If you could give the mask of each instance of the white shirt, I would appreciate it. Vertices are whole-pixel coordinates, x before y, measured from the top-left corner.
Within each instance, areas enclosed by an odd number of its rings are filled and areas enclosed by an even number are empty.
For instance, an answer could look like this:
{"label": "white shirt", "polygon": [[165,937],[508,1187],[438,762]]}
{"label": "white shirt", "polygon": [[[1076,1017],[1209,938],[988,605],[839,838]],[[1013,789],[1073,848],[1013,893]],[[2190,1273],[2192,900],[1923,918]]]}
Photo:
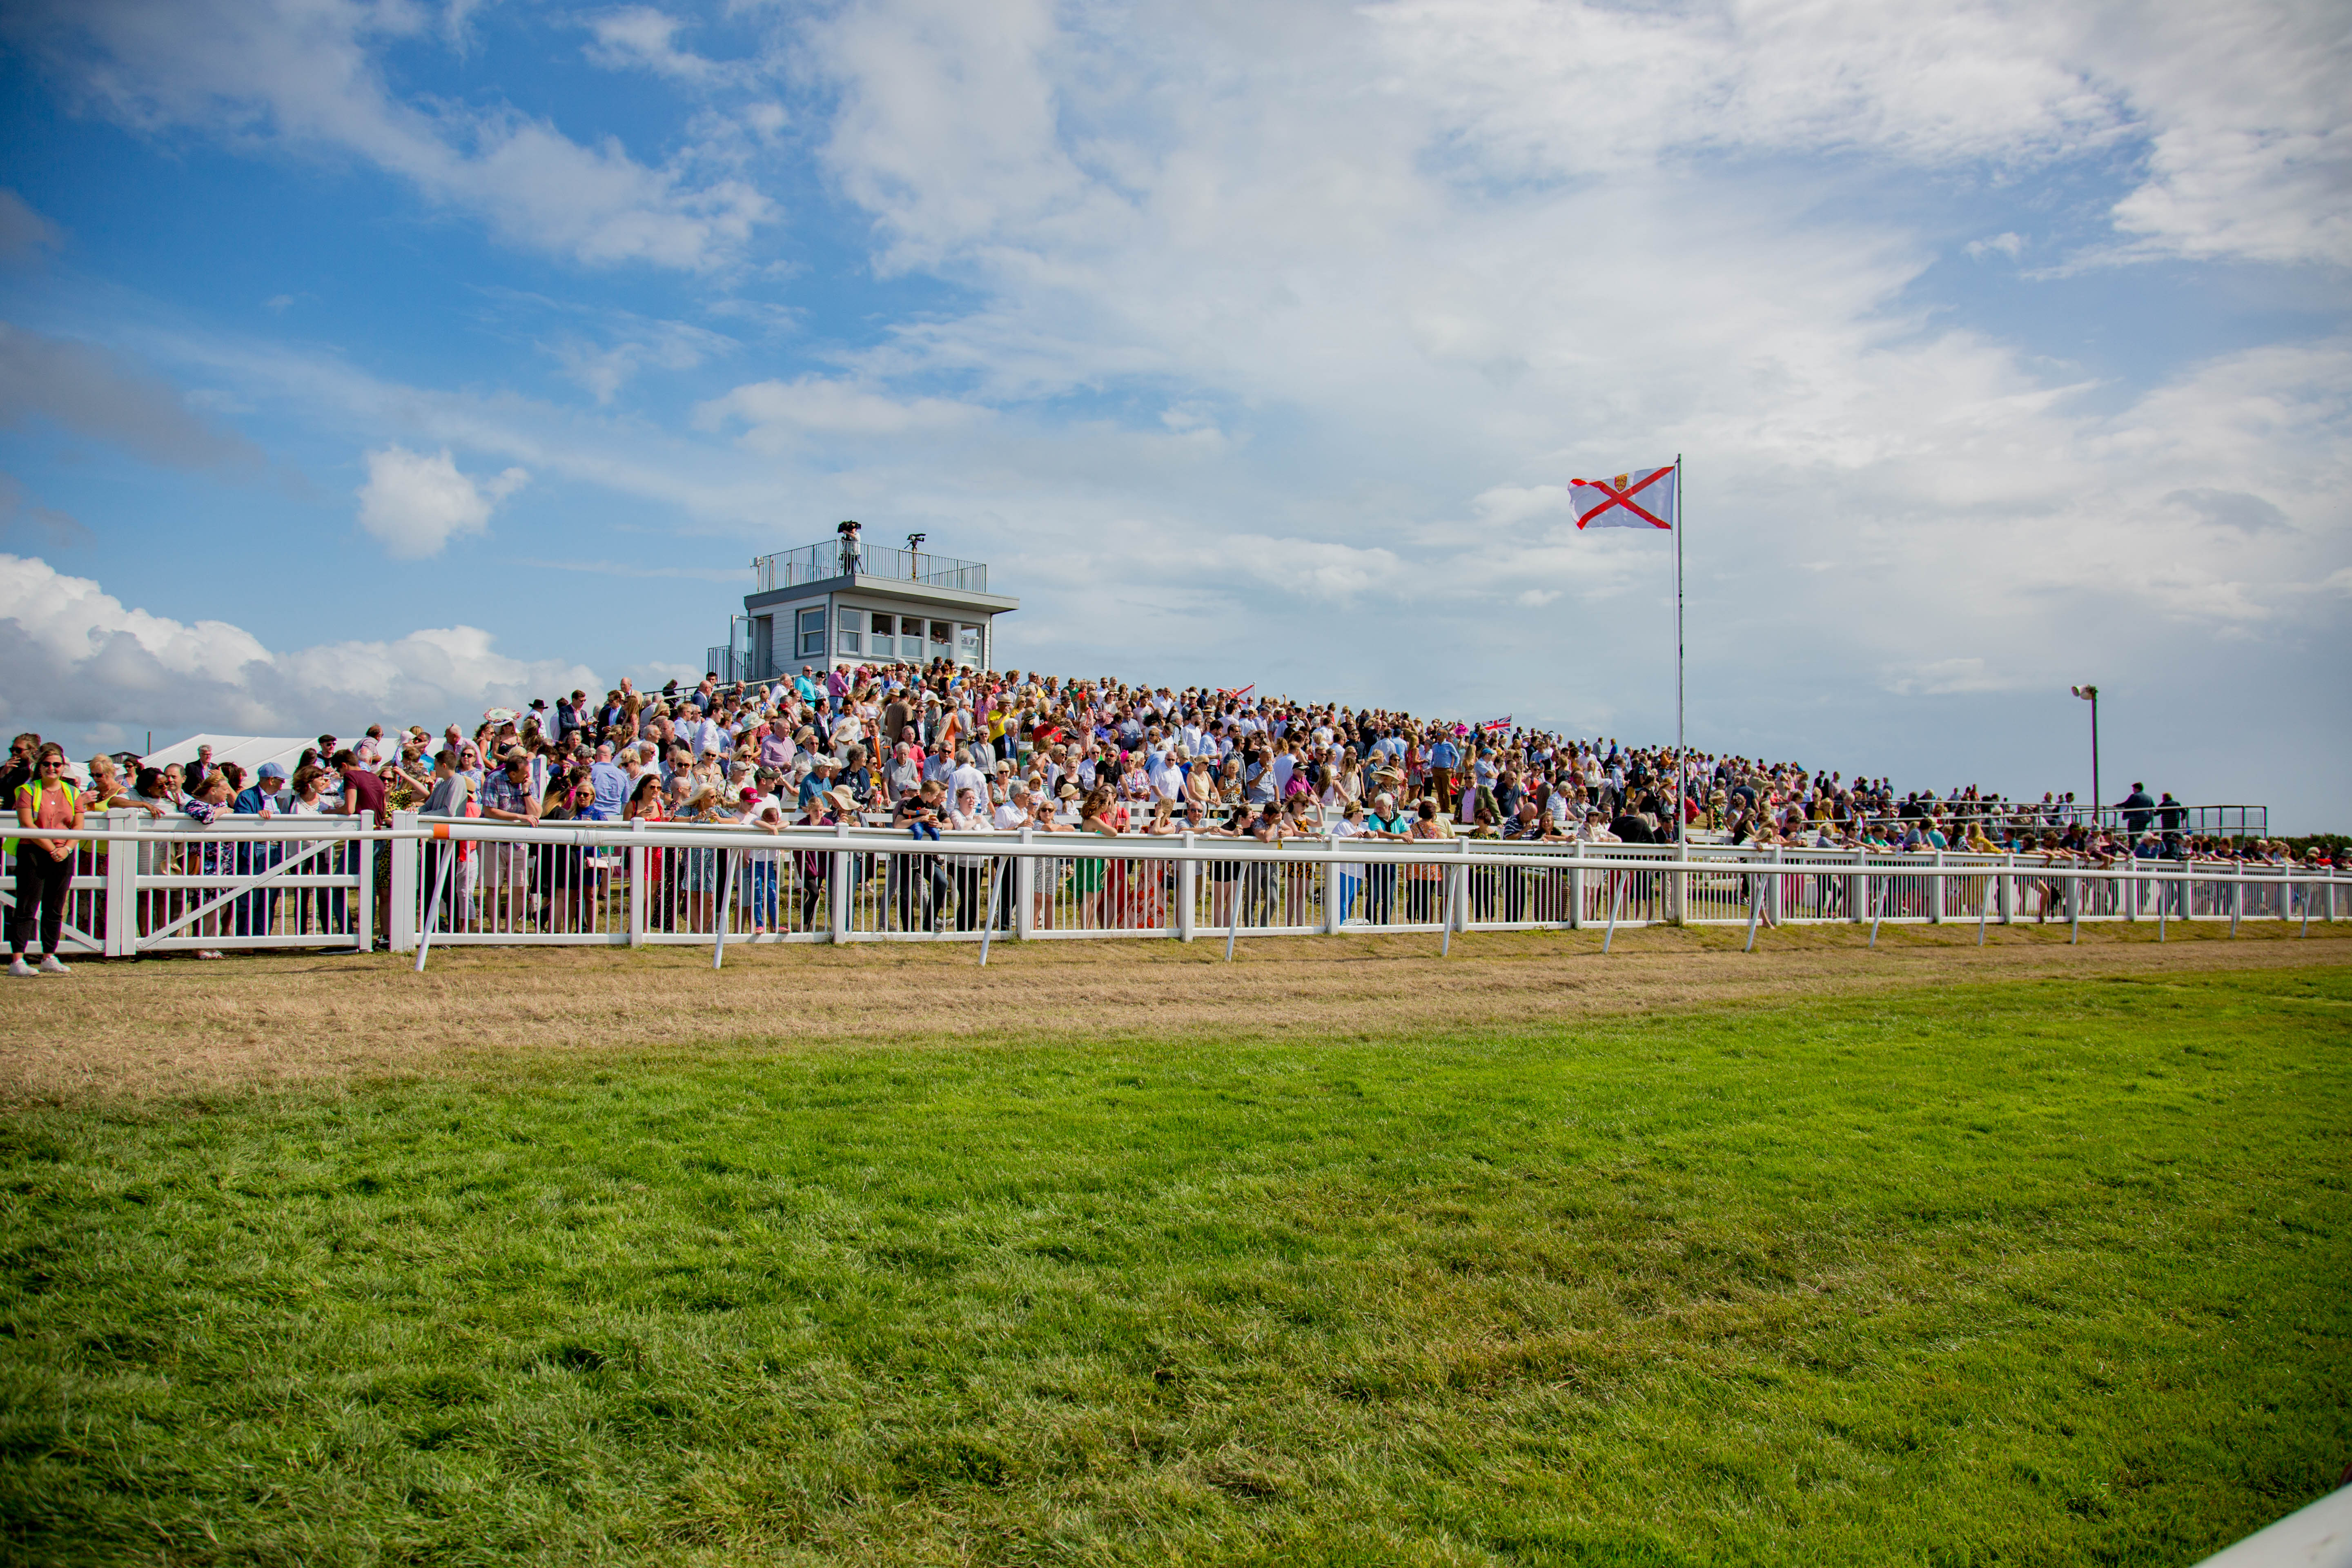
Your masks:
{"label": "white shirt", "polygon": [[976,799],[986,798],[989,787],[989,779],[985,773],[967,761],[954,767],[949,778],[949,795],[950,799],[960,798],[962,791],[969,789],[972,791]]}
{"label": "white shirt", "polygon": [[995,807],[993,814],[993,825],[997,829],[1006,831],[1016,831],[1029,824],[1028,815],[1021,806],[1009,803]]}
{"label": "white shirt", "polygon": [[[1360,825],[1348,820],[1344,816],[1336,816],[1326,826],[1326,831],[1334,840],[1363,836],[1369,831]],[[1359,862],[1344,862],[1337,865],[1336,869],[1339,874],[1362,879],[1366,873],[1365,864]]]}

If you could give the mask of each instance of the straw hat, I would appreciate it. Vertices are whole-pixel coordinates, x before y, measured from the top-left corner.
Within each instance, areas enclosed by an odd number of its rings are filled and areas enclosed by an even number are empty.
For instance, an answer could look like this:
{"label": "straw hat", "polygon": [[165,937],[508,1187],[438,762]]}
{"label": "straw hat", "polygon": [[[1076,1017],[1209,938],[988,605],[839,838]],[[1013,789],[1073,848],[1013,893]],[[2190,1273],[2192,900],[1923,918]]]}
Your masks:
{"label": "straw hat", "polygon": [[843,811],[854,813],[858,809],[856,797],[845,785],[825,793],[825,796]]}

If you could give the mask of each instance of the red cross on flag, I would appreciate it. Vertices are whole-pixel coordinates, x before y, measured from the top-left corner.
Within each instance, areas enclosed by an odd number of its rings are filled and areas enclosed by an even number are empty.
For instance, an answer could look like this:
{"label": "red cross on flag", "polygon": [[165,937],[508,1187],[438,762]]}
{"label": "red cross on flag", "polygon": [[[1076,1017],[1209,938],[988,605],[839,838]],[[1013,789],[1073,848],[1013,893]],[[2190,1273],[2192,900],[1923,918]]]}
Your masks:
{"label": "red cross on flag", "polygon": [[1675,521],[1676,467],[1670,466],[1617,475],[1613,479],[1570,479],[1570,498],[1577,515],[1577,526],[1673,529]]}

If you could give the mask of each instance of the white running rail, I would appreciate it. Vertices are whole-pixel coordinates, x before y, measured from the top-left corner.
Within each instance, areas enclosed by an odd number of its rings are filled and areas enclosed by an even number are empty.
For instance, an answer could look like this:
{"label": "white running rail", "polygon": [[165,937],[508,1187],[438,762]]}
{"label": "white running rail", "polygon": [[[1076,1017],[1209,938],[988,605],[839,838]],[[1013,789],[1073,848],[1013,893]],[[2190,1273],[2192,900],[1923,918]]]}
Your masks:
{"label": "white running rail", "polygon": [[[945,942],[1224,938],[1383,932],[1604,929],[1657,924],[1901,924],[2060,922],[2138,922],[2277,921],[2332,922],[2352,910],[2352,873],[2196,862],[2121,862],[2107,869],[2030,857],[1707,847],[1561,845],[1464,839],[1423,843],[1306,838],[1274,844],[1202,836],[1106,837],[1075,833],[970,834],[925,842],[883,828],[788,829],[779,835],[719,826],[563,823],[526,826],[397,816],[393,829],[370,831],[357,818],[225,816],[213,825],[116,810],[82,831],[77,854],[63,950],[88,954],[317,947],[530,945],[734,945],[806,942]],[[0,897],[14,920],[14,871],[0,867]]]}

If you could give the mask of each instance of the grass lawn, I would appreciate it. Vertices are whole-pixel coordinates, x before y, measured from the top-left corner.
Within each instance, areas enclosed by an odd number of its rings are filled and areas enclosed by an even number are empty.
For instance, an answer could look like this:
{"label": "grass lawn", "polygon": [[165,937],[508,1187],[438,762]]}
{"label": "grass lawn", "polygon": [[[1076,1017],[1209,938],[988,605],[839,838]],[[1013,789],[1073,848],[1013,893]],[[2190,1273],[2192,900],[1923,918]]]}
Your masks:
{"label": "grass lawn", "polygon": [[22,1562],[1210,1562],[1444,1563],[2184,1563],[2315,1499],[2352,1452],[2352,971],[2310,970],[2097,983],[2036,982],[1454,1034],[1292,1038],[1226,1037],[821,1048],[732,1039],[598,1058],[493,1060],[469,1073],[317,1090],[16,1111],[0,1134],[0,1551]]}

